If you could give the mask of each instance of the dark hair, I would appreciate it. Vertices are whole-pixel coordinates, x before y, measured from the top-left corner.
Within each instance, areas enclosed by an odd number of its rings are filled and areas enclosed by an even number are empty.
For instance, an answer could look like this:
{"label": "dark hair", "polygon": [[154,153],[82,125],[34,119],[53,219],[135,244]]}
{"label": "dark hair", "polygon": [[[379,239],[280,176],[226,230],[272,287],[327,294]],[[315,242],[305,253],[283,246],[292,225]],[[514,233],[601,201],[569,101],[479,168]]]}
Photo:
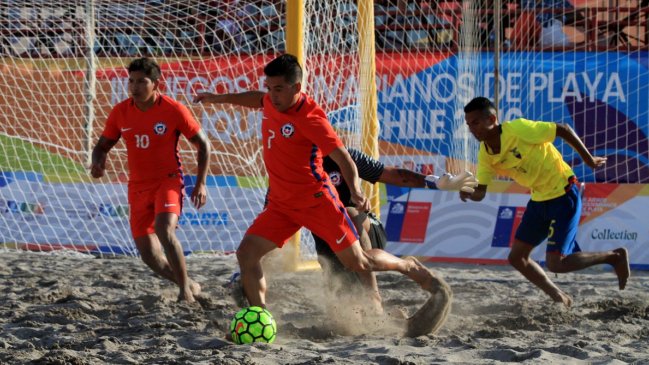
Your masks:
{"label": "dark hair", "polygon": [[485,97],[477,97],[472,99],[469,103],[465,105],[464,110],[465,113],[476,111],[482,111],[486,115],[496,115],[496,108],[492,101]]}
{"label": "dark hair", "polygon": [[283,76],[288,83],[295,84],[302,81],[302,69],[296,56],[285,54],[276,58],[267,64],[264,69],[264,74],[268,77]]}
{"label": "dark hair", "polygon": [[157,81],[161,76],[161,70],[159,66],[153,59],[144,57],[132,61],[128,66],[128,72],[140,71],[144,72],[146,76],[153,81]]}

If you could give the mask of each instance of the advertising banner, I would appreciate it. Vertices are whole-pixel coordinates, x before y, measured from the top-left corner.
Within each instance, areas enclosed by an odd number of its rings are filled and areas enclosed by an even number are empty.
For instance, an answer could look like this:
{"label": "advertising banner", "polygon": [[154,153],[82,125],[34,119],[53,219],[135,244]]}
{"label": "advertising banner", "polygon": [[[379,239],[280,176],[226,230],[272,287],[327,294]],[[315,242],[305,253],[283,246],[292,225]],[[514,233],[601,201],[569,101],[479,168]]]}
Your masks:
{"label": "advertising banner", "polygon": [[[511,183],[500,183],[500,192],[489,192],[482,202],[461,202],[458,193],[421,189],[413,189],[389,202],[381,211],[389,241],[387,249],[394,254],[422,256],[434,261],[443,261],[477,263],[506,263],[509,248],[529,198],[529,194],[504,192]],[[583,251],[606,251],[622,246],[628,248],[631,264],[636,268],[649,269],[649,228],[646,217],[646,207],[649,202],[649,186],[628,184],[594,184],[587,184],[583,197],[583,207],[577,241]],[[533,251],[532,257],[539,261],[545,261],[545,243]]]}
{"label": "advertising banner", "polygon": [[[127,201],[126,184],[59,184],[22,181],[18,184],[10,184],[0,187],[0,228],[3,243],[11,243],[22,248],[46,250],[64,247],[86,252],[98,252],[116,254],[137,254],[129,226],[129,207]],[[208,200],[206,205],[199,210],[195,209],[186,197],[176,233],[186,252],[214,251],[219,252],[232,252],[236,250],[245,231],[261,208],[265,189],[218,186],[207,187]],[[241,196],[247,196],[248,200],[242,201]]]}
{"label": "advertising banner", "polygon": [[[559,122],[571,125],[592,153],[610,157],[607,166],[594,172],[587,168],[572,149],[557,140],[557,144],[582,181],[629,183],[649,183],[649,77],[647,52],[639,52],[631,54],[603,52],[506,52],[501,55],[498,76],[493,71],[493,53],[482,51],[473,71],[462,73],[458,56],[448,52],[380,53],[376,55],[378,102],[379,140],[383,142],[380,155],[389,155],[406,148],[430,155],[457,157],[452,149],[453,141],[464,137],[464,133],[453,128],[453,120],[462,119],[463,104],[475,96],[493,97],[494,84],[498,83],[500,120],[507,120],[522,117],[532,120]],[[197,91],[222,93],[264,89],[263,65],[272,58],[264,55],[237,58],[223,57],[163,64],[164,92],[190,106],[217,148],[229,153],[259,145],[261,110],[231,107],[202,108],[190,102]],[[332,123],[341,130],[358,128],[357,78],[345,64],[352,61],[345,56],[311,61],[305,90],[325,108]],[[102,70],[97,76],[99,81],[110,93],[100,115],[107,114],[106,106],[111,106],[128,97],[126,70],[120,68]],[[227,166],[213,164],[212,171],[216,173],[233,174]],[[341,70],[332,74],[329,69]]]}
{"label": "advertising banner", "polygon": [[[604,52],[506,52],[501,54],[498,77],[493,72],[493,53],[483,52],[476,59],[470,73],[461,73],[460,58],[451,54],[381,55],[377,57],[378,110],[380,127],[379,139],[395,146],[407,147],[449,157],[457,157],[457,152],[452,151],[454,141],[465,137],[461,129],[453,130],[454,120],[463,121],[463,105],[473,97],[484,96],[494,100],[494,85],[498,83],[499,117],[502,122],[520,117],[532,120],[565,123],[573,128],[593,154],[608,157],[607,166],[594,171],[584,165],[576,152],[559,140],[555,143],[582,182],[649,183],[649,91],[648,52],[639,52],[631,54]],[[396,66],[397,62],[408,65]],[[397,72],[391,67],[398,67]]]}
{"label": "advertising banner", "polygon": [[[384,53],[376,55],[378,96],[379,145],[381,158],[386,164],[400,166],[427,174],[444,172],[451,158],[471,158],[472,150],[461,153],[452,150],[453,142],[465,136],[452,122],[462,118],[462,103],[478,95],[493,98],[494,85],[498,83],[501,120],[522,117],[570,124],[594,155],[609,157],[605,168],[594,170],[587,168],[575,152],[559,140],[556,144],[581,181],[588,181],[578,242],[584,251],[603,250],[623,245],[630,250],[632,263],[637,266],[649,265],[649,232],[643,207],[648,206],[649,162],[649,61],[648,52],[506,52],[501,55],[498,75],[493,72],[493,53],[482,52],[472,72],[460,73],[462,60],[453,53]],[[111,153],[107,178],[101,182],[54,183],[39,171],[5,171],[0,173],[0,242],[25,245],[58,244],[101,250],[133,249],[128,220],[124,148],[120,142]],[[387,187],[388,197],[382,211],[392,253],[417,255],[438,259],[502,263],[529,196],[520,187],[510,186],[489,194],[483,202],[462,203],[455,194],[436,191]],[[263,65],[272,58],[271,54],[245,57],[220,57],[196,60],[175,60],[162,64],[165,93],[189,106],[210,138],[214,156],[210,170],[214,179],[258,179],[265,175],[260,151],[261,110],[229,107],[203,107],[190,102],[197,91],[230,92],[264,89]],[[7,115],[0,128],[3,135],[23,140],[81,164],[87,158],[84,111],[84,73],[80,71],[51,71],[5,68],[0,71],[4,79],[13,81],[0,96],[0,101],[22,111]],[[198,212],[187,203],[177,233],[187,251],[218,250],[235,251],[244,231],[261,208],[265,187],[215,183],[209,186],[209,204]],[[324,56],[322,62],[313,59],[306,90],[324,107],[337,130],[358,129],[357,80],[349,69],[347,56],[335,58]],[[124,67],[103,69],[97,72],[96,118],[91,140],[98,138],[111,107],[127,97],[128,78]],[[35,98],[48,104],[48,117],[18,94],[23,90],[47,90]],[[181,138],[183,159],[187,172],[195,172],[195,151]],[[544,249],[537,249],[534,258],[542,260]]]}

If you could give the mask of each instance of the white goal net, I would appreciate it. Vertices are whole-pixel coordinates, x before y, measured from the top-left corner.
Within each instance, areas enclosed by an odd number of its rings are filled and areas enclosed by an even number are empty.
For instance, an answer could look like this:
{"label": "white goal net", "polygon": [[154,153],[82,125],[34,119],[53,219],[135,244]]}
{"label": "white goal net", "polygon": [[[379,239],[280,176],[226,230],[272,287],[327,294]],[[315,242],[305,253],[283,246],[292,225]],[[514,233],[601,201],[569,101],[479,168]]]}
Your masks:
{"label": "white goal net", "polygon": [[[3,118],[0,129],[0,243],[10,247],[45,250],[65,248],[108,254],[135,254],[129,228],[126,194],[125,146],[120,142],[110,153],[107,177],[93,181],[86,170],[90,149],[99,136],[110,108],[128,96],[126,65],[136,57],[151,56],[162,65],[164,93],[188,105],[209,136],[213,147],[208,185],[209,203],[199,212],[186,203],[177,234],[188,252],[235,250],[246,228],[261,208],[266,186],[259,141],[260,110],[192,105],[191,98],[196,91],[233,92],[263,88],[263,65],[286,50],[286,2],[271,1],[115,0],[64,0],[56,2],[33,0],[1,0],[0,5],[1,40],[0,93]],[[522,116],[530,119],[570,123],[592,151],[610,156],[607,168],[593,174],[567,146],[559,145],[582,179],[604,182],[643,183],[649,182],[647,14],[646,0],[624,0],[612,11],[604,1],[488,1],[484,0],[419,2],[376,0],[373,8],[380,159],[387,164],[410,168],[426,174],[474,168],[476,145],[464,127],[462,107],[472,97],[482,95],[496,100],[503,120]],[[304,89],[323,106],[348,145],[361,148],[360,70],[357,2],[337,0],[333,1],[305,1],[304,39],[307,77]],[[196,170],[194,149],[182,139],[181,152],[189,190]],[[406,192],[392,187],[382,190],[382,203]]]}

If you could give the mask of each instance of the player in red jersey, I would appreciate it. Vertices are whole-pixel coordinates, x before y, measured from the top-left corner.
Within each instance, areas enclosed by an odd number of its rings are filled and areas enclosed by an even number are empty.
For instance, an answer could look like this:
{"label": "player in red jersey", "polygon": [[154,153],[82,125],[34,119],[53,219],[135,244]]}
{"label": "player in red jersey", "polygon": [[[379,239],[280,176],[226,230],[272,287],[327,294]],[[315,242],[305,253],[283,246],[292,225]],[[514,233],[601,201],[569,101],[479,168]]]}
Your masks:
{"label": "player in red jersey", "polygon": [[[446,313],[450,304],[451,292],[450,287],[413,257],[400,259],[380,249],[363,250],[359,243],[358,234],[354,225],[322,165],[323,156],[328,156],[336,162],[344,179],[349,184],[351,199],[361,211],[369,211],[369,204],[360,187],[360,180],[355,164],[330,124],[324,111],[308,96],[301,92],[302,70],[295,56],[283,55],[267,64],[264,70],[268,92],[252,91],[236,94],[223,94],[199,93],[193,101],[205,103],[226,103],[255,108],[263,108],[262,129],[263,158],[269,177],[268,203],[248,229],[237,251],[243,288],[250,305],[266,307],[266,283],[260,262],[263,256],[278,247],[282,247],[289,238],[304,226],[325,240],[340,261],[348,270],[359,272],[394,270],[404,274],[432,293],[438,310]],[[427,333],[440,326],[444,318],[431,318],[427,312],[427,323],[418,327],[411,335]]]}
{"label": "player in red jersey", "polygon": [[197,149],[197,180],[190,199],[197,209],[204,205],[207,197],[205,183],[209,163],[210,145],[205,134],[188,109],[183,105],[159,92],[161,69],[153,59],[142,58],[133,61],[128,65],[129,79],[128,86],[131,97],[117,104],[110,113],[103,132],[93,150],[92,155],[91,175],[96,178],[104,176],[107,154],[121,137],[125,141],[129,174],[128,197],[130,208],[130,225],[136,246],[144,262],[155,272],[178,285],[180,289],[178,299],[192,303],[200,292],[200,285],[188,277],[182,246],[174,233],[182,210],[184,193],[183,174],[178,148],[179,136],[184,135]]}

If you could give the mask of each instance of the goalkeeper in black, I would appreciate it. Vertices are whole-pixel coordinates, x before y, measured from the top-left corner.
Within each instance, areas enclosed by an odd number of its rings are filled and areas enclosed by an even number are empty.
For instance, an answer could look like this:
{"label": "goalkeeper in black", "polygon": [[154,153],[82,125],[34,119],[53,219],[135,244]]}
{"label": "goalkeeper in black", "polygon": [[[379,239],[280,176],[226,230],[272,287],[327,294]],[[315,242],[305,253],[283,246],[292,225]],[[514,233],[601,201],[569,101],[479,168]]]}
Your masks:
{"label": "goalkeeper in black", "polygon": [[[463,172],[456,176],[447,173],[440,177],[433,175],[424,175],[414,171],[402,168],[388,166],[356,149],[348,148],[349,153],[357,167],[358,173],[361,179],[373,184],[379,182],[402,187],[425,188],[444,190],[460,190],[470,193],[478,183],[474,176],[469,172]],[[337,286],[348,292],[354,290],[353,285],[361,283],[361,289],[367,292],[371,299],[373,313],[381,314],[383,309],[374,272],[358,273],[347,271],[326,242],[318,236],[313,235],[318,258],[331,289]],[[372,212],[359,212],[352,201],[349,189],[343,178],[339,168],[331,158],[325,157],[323,163],[323,167],[337,191],[341,202],[345,205],[349,216],[353,219],[360,237],[359,241],[365,251],[373,248],[384,249],[387,240],[384,228],[381,223]]]}

